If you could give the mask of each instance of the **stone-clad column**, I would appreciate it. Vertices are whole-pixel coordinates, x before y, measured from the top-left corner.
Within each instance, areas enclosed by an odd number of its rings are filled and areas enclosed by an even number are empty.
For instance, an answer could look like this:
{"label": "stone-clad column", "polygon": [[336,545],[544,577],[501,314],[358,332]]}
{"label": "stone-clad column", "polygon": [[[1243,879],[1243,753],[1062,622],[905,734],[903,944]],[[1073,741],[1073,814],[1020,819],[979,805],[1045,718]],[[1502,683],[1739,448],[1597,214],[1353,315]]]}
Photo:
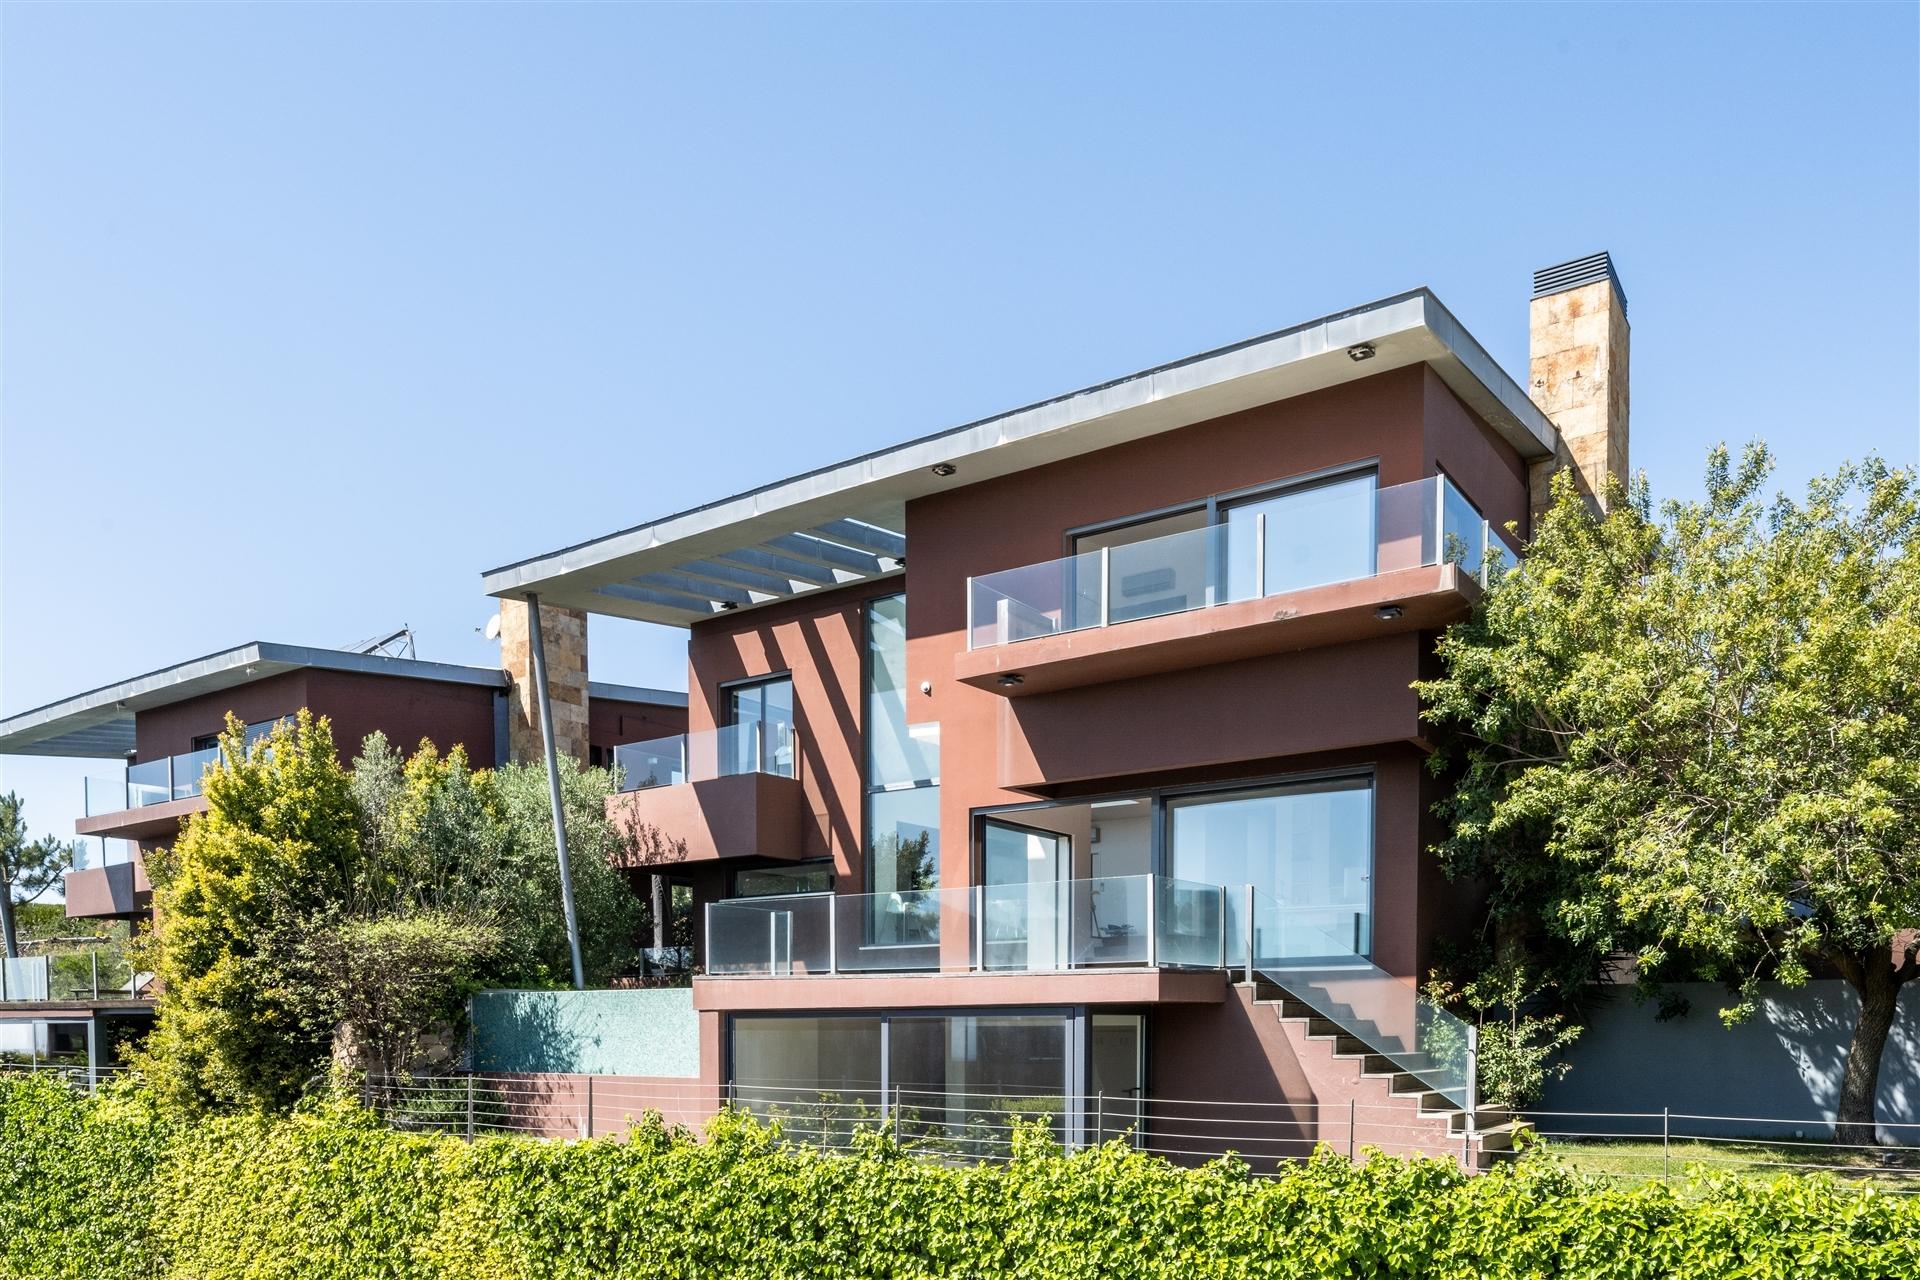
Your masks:
{"label": "stone-clad column", "polygon": [[[550,699],[554,717],[556,751],[588,763],[587,615],[580,611],[542,605],[541,614]],[[508,698],[509,752],[513,761],[539,761],[543,756],[537,697],[533,686],[528,607],[520,601],[501,600],[501,663],[511,682]]]}
{"label": "stone-clad column", "polygon": [[1534,295],[1530,303],[1530,396],[1554,423],[1560,436],[1555,459],[1536,464],[1532,472],[1532,500],[1536,515],[1547,506],[1549,476],[1561,467],[1575,467],[1585,492],[1602,496],[1608,475],[1626,480],[1629,464],[1629,331],[1626,301],[1609,255],[1603,253],[1536,271]]}

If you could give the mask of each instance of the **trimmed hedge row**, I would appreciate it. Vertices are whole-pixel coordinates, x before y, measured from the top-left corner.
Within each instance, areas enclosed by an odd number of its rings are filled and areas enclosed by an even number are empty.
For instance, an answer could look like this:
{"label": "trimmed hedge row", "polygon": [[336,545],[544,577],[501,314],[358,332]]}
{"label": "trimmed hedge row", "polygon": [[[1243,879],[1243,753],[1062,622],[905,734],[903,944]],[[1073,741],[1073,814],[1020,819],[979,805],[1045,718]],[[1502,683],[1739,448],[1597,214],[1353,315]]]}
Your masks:
{"label": "trimmed hedge row", "polygon": [[1043,1133],[1024,1133],[1007,1165],[952,1169],[905,1157],[874,1133],[853,1156],[828,1156],[789,1146],[744,1115],[721,1116],[701,1141],[646,1123],[626,1141],[557,1142],[505,1137],[475,1141],[397,1134],[349,1104],[320,1103],[295,1116],[171,1121],[131,1090],[83,1100],[48,1080],[0,1079],[0,1275],[21,1280],[521,1280],[743,1276],[1322,1277],[1815,1277],[1846,1280],[1920,1275],[1920,1199],[1841,1188],[1825,1178],[1783,1178],[1770,1185],[1702,1177],[1683,1187],[1615,1188],[1534,1159],[1484,1177],[1464,1178],[1447,1162],[1377,1158],[1360,1169],[1329,1155],[1263,1180],[1230,1163],[1185,1171],[1119,1146],[1061,1156]]}

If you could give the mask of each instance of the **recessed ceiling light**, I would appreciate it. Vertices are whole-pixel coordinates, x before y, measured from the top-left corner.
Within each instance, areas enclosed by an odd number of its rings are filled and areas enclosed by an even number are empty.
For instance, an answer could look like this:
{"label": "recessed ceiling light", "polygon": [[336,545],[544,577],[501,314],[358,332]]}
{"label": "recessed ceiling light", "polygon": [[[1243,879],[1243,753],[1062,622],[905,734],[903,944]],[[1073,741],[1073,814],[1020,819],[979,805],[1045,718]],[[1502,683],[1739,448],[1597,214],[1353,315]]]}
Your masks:
{"label": "recessed ceiling light", "polygon": [[719,607],[721,611],[732,611],[738,609],[738,602],[729,600],[720,602]]}
{"label": "recessed ceiling light", "polygon": [[1379,620],[1386,621],[1397,620],[1403,616],[1403,608],[1396,604],[1386,604],[1376,609],[1376,616]]}
{"label": "recessed ceiling light", "polygon": [[1374,357],[1376,353],[1374,346],[1369,343],[1361,343],[1348,348],[1347,353],[1350,359],[1355,362],[1360,362]]}
{"label": "recessed ceiling light", "polygon": [[1013,687],[1024,683],[1024,676],[1018,673],[1007,673],[999,677],[998,684],[1003,687]]}
{"label": "recessed ceiling light", "polygon": [[933,465],[930,469],[933,474],[940,477],[949,477],[956,474],[957,469],[954,464],[944,462]]}

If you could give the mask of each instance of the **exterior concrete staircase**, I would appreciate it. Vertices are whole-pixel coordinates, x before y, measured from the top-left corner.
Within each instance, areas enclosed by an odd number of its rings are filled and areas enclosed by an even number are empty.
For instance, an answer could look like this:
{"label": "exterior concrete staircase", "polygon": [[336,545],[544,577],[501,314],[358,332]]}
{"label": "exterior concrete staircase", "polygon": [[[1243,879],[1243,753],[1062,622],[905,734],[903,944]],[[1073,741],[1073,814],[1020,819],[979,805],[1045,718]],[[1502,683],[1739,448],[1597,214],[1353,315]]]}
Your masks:
{"label": "exterior concrete staircase", "polygon": [[1469,1170],[1483,1170],[1512,1150],[1523,1123],[1501,1108],[1477,1107],[1471,1125],[1461,1105],[1424,1081],[1419,1073],[1426,1058],[1349,1007],[1318,993],[1311,1005],[1262,974],[1251,987],[1252,1002],[1271,1008],[1321,1101],[1318,1140],[1357,1159],[1370,1146],[1392,1155],[1422,1154],[1457,1159]]}

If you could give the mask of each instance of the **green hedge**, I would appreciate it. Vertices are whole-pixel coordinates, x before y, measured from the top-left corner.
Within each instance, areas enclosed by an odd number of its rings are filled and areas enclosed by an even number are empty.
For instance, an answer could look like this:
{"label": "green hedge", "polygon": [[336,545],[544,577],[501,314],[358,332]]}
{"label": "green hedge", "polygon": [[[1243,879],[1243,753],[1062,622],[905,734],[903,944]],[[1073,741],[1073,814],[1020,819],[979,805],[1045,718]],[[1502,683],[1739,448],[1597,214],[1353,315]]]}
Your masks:
{"label": "green hedge", "polygon": [[45,1080],[0,1080],[0,1274],[22,1280],[164,1277],[168,1280],[603,1280],[607,1277],[1021,1276],[1308,1277],[1803,1277],[1840,1280],[1920,1276],[1920,1199],[1844,1188],[1818,1176],[1760,1184],[1729,1179],[1623,1189],[1578,1177],[1539,1159],[1484,1177],[1464,1178],[1445,1162],[1376,1159],[1360,1169],[1329,1156],[1262,1180],[1229,1163],[1185,1171],[1118,1146],[1063,1156],[1033,1132],[1006,1166],[948,1168],[899,1155],[876,1133],[843,1157],[788,1146],[743,1115],[722,1116],[701,1142],[648,1125],[623,1141],[563,1142],[497,1137],[476,1142],[394,1133],[350,1105],[322,1104],[292,1118],[230,1117],[173,1124],[132,1092],[86,1101]]}

